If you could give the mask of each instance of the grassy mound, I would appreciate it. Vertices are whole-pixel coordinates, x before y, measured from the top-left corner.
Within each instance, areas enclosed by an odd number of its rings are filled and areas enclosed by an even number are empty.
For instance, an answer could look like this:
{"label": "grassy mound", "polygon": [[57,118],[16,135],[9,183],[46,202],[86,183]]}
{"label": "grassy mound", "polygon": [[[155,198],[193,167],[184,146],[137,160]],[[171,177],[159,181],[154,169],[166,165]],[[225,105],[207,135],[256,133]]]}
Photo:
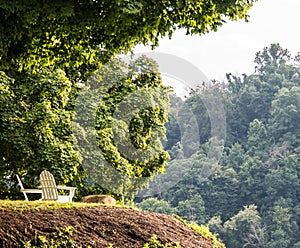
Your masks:
{"label": "grassy mound", "polygon": [[94,247],[133,248],[162,247],[217,248],[225,248],[205,227],[186,224],[172,216],[134,209],[126,207],[112,206],[106,206],[98,204],[74,203],[38,202],[9,201],[0,201],[0,247]]}

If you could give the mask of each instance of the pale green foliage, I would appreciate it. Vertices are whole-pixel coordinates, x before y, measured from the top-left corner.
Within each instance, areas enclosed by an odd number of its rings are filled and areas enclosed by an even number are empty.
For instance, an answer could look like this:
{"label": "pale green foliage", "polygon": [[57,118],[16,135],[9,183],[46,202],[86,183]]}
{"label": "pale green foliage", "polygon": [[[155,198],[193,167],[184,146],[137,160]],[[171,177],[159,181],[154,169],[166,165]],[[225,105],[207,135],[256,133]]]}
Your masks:
{"label": "pale green foliage", "polygon": [[211,241],[214,247],[215,248],[225,248],[224,244],[217,238],[215,234],[211,233],[211,232],[207,226],[201,225],[196,224],[198,223],[193,222],[189,223],[179,217],[176,218],[178,219],[184,223],[189,227],[193,229],[194,231],[198,233],[205,238]]}
{"label": "pale green foliage", "polygon": [[49,240],[46,236],[40,235],[36,233],[35,237],[31,240],[24,242],[22,247],[25,248],[49,248],[47,247],[56,248],[80,248],[83,246],[79,246],[72,238],[73,232],[77,230],[71,226],[67,226],[69,227],[61,228],[57,228],[57,230],[53,235],[52,233],[53,237]]}
{"label": "pale green foliage", "polygon": [[244,209],[240,211],[237,215],[234,216],[229,220],[224,223],[224,228],[226,229],[233,230],[237,230],[237,229],[242,227],[244,228],[248,228],[250,223],[255,223],[261,221],[261,217],[260,217],[256,207],[255,205],[251,205],[249,206],[244,206]]}
{"label": "pale green foliage", "polygon": [[161,173],[169,157],[167,152],[163,150],[161,142],[165,135],[165,129],[164,125],[167,119],[169,104],[168,89],[163,86],[156,62],[143,56],[127,64],[119,59],[112,60],[94,73],[86,85],[86,90],[78,97],[76,107],[75,131],[78,138],[78,148],[83,158],[83,166],[87,171],[91,179],[102,187],[118,195],[127,196],[131,199],[135,191],[146,185],[155,173]]}
{"label": "pale green foliage", "polygon": [[196,232],[200,234],[207,239],[211,241],[214,246],[214,248],[225,248],[224,244],[219,240],[218,239],[215,234],[211,233],[211,232],[208,227],[203,225],[199,225],[195,223],[190,223],[186,224]]}
{"label": "pale green foliage", "polygon": [[150,239],[149,243],[147,243],[142,247],[145,248],[173,248],[171,247],[175,248],[179,248],[181,247],[179,243],[168,243],[162,244],[159,240],[156,235],[152,235],[152,237]]}
{"label": "pale green foliage", "polygon": [[[99,206],[104,204],[95,203],[69,202],[68,203],[56,202],[32,201],[16,200],[10,201],[12,200],[0,200],[0,210],[18,211],[20,212],[27,211],[31,211],[52,210],[62,209],[83,208],[95,207]],[[124,206],[118,205],[118,207],[126,208],[130,208],[128,206]]]}

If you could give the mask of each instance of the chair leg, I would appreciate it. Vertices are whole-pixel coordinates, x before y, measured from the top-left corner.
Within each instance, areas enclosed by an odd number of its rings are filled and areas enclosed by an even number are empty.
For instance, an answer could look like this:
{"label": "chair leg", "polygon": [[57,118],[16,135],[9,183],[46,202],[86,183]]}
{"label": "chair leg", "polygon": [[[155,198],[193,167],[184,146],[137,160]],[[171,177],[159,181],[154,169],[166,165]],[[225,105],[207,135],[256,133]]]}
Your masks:
{"label": "chair leg", "polygon": [[16,175],[18,182],[19,187],[20,185],[21,191],[22,192],[23,192],[24,196],[26,201],[29,201],[27,196],[26,192],[25,192],[21,190],[24,190],[24,188],[21,180],[18,175]]}
{"label": "chair leg", "polygon": [[23,193],[26,201],[29,201],[26,193],[24,191]]}

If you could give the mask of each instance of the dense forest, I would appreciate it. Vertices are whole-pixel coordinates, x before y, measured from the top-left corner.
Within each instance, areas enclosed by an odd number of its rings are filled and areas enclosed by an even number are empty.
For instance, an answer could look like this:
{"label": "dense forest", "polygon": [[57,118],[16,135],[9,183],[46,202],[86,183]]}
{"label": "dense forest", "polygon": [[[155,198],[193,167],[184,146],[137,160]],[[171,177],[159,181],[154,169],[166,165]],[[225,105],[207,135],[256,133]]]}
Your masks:
{"label": "dense forest", "polygon": [[[156,177],[149,187],[141,192],[136,198],[136,204],[141,208],[159,212],[177,214],[190,221],[208,225],[211,230],[217,233],[229,248],[252,247],[276,248],[291,247],[300,247],[300,169],[299,165],[300,155],[300,59],[299,55],[293,57],[289,51],[274,43],[256,54],[255,61],[255,72],[250,75],[235,76],[231,74],[227,74],[227,82],[212,82],[193,90],[190,96],[183,100],[175,96],[171,96],[171,107],[167,129],[167,141],[164,146],[170,153],[171,159],[164,175]],[[222,101],[218,108],[210,107],[207,97],[217,95]],[[226,138],[223,131],[215,132],[218,127],[222,129],[224,118],[221,113],[225,114]]]}

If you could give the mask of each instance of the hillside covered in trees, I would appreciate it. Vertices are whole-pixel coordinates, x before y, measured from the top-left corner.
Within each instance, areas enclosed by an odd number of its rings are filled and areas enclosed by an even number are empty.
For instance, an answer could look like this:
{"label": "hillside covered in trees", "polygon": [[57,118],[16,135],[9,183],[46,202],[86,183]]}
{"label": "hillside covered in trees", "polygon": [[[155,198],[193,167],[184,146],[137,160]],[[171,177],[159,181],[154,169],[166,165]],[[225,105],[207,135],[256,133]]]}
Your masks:
{"label": "hillside covered in trees", "polygon": [[[227,75],[227,83],[213,82],[193,91],[185,101],[175,96],[171,97],[171,113],[167,127],[167,141],[165,145],[171,156],[165,175],[156,177],[149,187],[141,192],[136,199],[136,204],[141,208],[164,213],[175,213],[188,220],[203,224],[208,224],[210,229],[218,233],[228,248],[236,248],[247,247],[276,248],[300,247],[300,128],[300,55],[293,56],[278,44],[272,44],[256,54],[255,61],[255,73],[238,77],[231,74]],[[226,137],[214,134],[212,116],[223,116],[218,108],[210,108],[206,99],[211,92],[216,92],[222,102],[226,120]],[[191,125],[193,117],[196,128]]]}

